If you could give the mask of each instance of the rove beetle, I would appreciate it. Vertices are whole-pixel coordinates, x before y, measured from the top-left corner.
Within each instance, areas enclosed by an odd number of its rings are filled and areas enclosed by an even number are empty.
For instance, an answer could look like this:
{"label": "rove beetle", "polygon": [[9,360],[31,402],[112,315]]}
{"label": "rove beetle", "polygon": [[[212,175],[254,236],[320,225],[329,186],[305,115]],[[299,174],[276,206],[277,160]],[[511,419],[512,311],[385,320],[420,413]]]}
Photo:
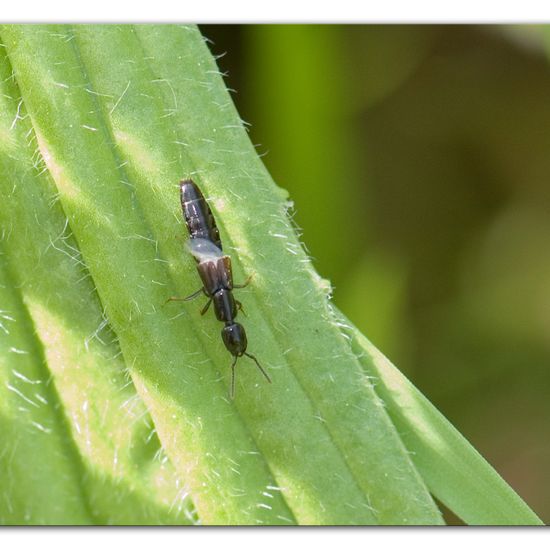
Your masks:
{"label": "rove beetle", "polygon": [[233,297],[233,289],[247,286],[251,278],[250,276],[243,285],[233,285],[231,258],[223,252],[218,228],[211,210],[199,188],[191,179],[180,181],[180,195],[183,214],[190,236],[188,247],[197,263],[197,269],[203,284],[202,288],[185,298],[172,298],[168,300],[191,300],[203,293],[208,297],[208,301],[201,311],[203,316],[212,304],[218,320],[224,323],[221,334],[225,347],[233,355],[230,397],[234,399],[235,389],[235,367],[238,358],[245,355],[253,360],[268,382],[272,381],[254,355],[247,352],[247,339],[244,327],[235,320],[238,311],[243,305]]}

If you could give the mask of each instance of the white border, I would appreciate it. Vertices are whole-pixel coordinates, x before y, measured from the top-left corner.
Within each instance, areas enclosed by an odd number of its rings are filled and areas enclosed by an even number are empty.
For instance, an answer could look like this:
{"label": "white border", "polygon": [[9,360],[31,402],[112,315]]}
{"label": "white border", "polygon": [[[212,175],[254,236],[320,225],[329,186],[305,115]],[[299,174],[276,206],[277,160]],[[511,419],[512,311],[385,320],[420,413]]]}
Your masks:
{"label": "white border", "polygon": [[550,3],[538,0],[503,1],[485,0],[463,0],[451,2],[428,0],[340,0],[336,1],[308,0],[280,0],[271,2],[254,0],[214,0],[192,1],[158,0],[143,2],[136,0],[96,0],[92,3],[63,0],[36,0],[28,1],[22,0],[18,2],[3,2],[0,18],[4,22],[185,22],[212,23],[291,23],[295,22],[310,23],[533,23],[550,22]]}
{"label": "white border", "polygon": [[476,528],[472,527],[408,528],[389,528],[385,527],[365,528],[271,528],[267,527],[251,528],[216,528],[189,527],[183,528],[30,528],[12,529],[0,529],[0,542],[4,548],[34,548],[58,550],[105,550],[125,548],[139,549],[161,548],[165,550],[188,548],[222,548],[226,550],[280,550],[282,546],[286,548],[334,549],[361,550],[368,548],[394,548],[412,550],[471,550],[493,548],[503,549],[526,547],[530,550],[547,549],[550,536],[550,530],[542,528]]}

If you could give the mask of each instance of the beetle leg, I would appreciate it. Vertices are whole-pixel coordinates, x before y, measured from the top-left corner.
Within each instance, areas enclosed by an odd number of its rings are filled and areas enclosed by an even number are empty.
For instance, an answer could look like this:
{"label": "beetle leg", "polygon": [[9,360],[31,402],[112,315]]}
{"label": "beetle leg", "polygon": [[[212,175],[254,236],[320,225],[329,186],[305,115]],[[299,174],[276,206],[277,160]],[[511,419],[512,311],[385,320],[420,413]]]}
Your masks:
{"label": "beetle leg", "polygon": [[207,312],[212,302],[212,298],[210,298],[206,304],[202,309],[200,313],[203,315]]}
{"label": "beetle leg", "polygon": [[198,296],[201,292],[207,295],[205,290],[204,287],[203,287],[198,290],[190,295],[182,299],[185,301],[189,301],[192,300]]}
{"label": "beetle leg", "polygon": [[173,301],[189,301],[199,296],[200,293],[206,293],[204,289],[204,287],[203,287],[198,290],[190,295],[186,297],[171,297],[167,299],[165,303],[167,303]]}
{"label": "beetle leg", "polygon": [[245,288],[250,282],[253,276],[253,274],[251,274],[245,281],[243,284],[235,285],[233,285],[233,288],[236,289]]}
{"label": "beetle leg", "polygon": [[235,300],[236,305],[238,310],[242,312],[245,316],[247,316],[246,312],[245,312],[241,302],[237,300]]}

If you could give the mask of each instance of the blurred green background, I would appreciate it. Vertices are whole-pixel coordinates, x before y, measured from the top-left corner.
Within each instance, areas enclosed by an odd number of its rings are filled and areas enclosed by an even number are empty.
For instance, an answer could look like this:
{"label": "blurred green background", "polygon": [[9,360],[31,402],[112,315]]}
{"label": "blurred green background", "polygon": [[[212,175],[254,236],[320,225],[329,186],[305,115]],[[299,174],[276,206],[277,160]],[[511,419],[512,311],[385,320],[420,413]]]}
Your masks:
{"label": "blurred green background", "polygon": [[496,468],[546,523],[550,523],[550,86],[550,66],[545,37],[550,31],[540,26],[426,26],[201,25],[214,55],[224,54],[218,61],[243,119],[250,123],[250,135],[277,184],[288,190],[295,205],[295,221],[320,274],[333,282],[335,304],[402,370]]}

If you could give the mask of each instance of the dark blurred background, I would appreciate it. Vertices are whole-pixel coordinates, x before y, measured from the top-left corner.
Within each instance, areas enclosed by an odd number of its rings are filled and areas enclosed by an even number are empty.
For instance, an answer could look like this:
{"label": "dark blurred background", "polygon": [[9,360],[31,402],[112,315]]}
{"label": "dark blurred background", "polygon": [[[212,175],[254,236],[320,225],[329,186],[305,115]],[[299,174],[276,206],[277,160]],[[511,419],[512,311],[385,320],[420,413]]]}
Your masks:
{"label": "dark blurred background", "polygon": [[295,218],[318,271],[335,285],[334,302],[421,390],[486,457],[546,523],[550,523],[550,105],[550,67],[548,56],[550,29],[538,26],[431,26],[201,25],[214,54],[227,54],[218,60],[242,118],[250,124],[250,136],[277,184],[289,190],[297,211]]}

